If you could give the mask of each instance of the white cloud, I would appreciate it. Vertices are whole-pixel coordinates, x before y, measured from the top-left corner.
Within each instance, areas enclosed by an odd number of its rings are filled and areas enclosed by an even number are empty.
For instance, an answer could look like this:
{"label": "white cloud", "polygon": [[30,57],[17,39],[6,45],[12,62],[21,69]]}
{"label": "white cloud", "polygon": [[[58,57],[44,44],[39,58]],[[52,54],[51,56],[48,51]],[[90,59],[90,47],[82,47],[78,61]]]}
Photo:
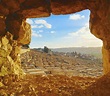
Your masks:
{"label": "white cloud", "polygon": [[52,40],[48,42],[44,41],[45,42],[41,42],[38,44],[39,43],[35,44],[31,44],[31,47],[35,47],[35,46],[39,47],[43,47],[45,45],[49,47],[50,48],[54,48],[69,47],[83,47],[81,46],[86,47],[97,47],[102,46],[102,44],[101,40],[97,38],[93,35],[91,34],[89,28],[89,24],[85,24],[85,26],[84,26],[75,32],[68,33],[67,36],[59,38],[55,39],[57,40]]}
{"label": "white cloud", "polygon": [[52,34],[53,34],[56,32],[54,31],[49,32]]}
{"label": "white cloud", "polygon": [[35,24],[39,24],[45,26],[47,28],[52,28],[52,25],[46,22],[48,21],[44,20],[40,19],[41,20],[37,20],[36,19]]}
{"label": "white cloud", "polygon": [[41,25],[31,25],[31,28],[43,28],[45,26]]}
{"label": "white cloud", "polygon": [[32,36],[37,37],[42,37],[42,35],[33,30],[32,31]]}
{"label": "white cloud", "polygon": [[46,20],[41,19],[37,20],[27,19],[26,20],[27,23],[31,24],[31,28],[41,28],[45,27],[50,29],[51,27],[52,29],[52,25],[47,22]]}
{"label": "white cloud", "polygon": [[71,20],[77,20],[85,18],[85,16],[84,15],[76,14],[72,14],[74,15],[70,15],[69,18]]}
{"label": "white cloud", "polygon": [[102,46],[102,44],[101,40],[97,38],[92,34],[90,32],[89,28],[89,24],[85,24],[85,26],[84,26],[77,31],[75,32],[68,33],[68,36],[65,37],[65,40],[69,42],[67,43],[72,42],[72,45],[75,46],[80,46],[91,47],[95,47]]}
{"label": "white cloud", "polygon": [[34,24],[34,22],[30,19],[26,19],[26,22],[30,24]]}

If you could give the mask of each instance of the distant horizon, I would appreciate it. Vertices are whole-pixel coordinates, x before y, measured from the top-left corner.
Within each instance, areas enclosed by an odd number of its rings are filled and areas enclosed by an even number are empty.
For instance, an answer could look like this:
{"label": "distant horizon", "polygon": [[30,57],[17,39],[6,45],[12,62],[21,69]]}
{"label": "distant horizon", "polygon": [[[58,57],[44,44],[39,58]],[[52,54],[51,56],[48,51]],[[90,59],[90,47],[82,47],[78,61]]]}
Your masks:
{"label": "distant horizon", "polygon": [[[51,49],[55,49],[64,48],[99,48],[103,46],[91,46],[89,47],[85,46],[81,46],[77,47],[79,46],[69,47],[54,47],[54,48],[46,46],[47,47]],[[35,47],[31,48],[30,46],[30,49],[39,48],[45,48],[43,47]]]}

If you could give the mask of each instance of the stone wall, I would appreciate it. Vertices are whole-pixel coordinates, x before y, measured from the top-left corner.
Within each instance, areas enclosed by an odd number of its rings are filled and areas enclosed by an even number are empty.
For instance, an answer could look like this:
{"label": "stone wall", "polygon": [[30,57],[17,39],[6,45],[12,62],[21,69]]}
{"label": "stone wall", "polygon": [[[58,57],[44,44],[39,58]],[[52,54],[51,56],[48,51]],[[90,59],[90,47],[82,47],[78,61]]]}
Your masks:
{"label": "stone wall", "polygon": [[26,44],[30,43],[31,39],[31,29],[30,25],[26,23],[26,18],[35,18],[46,17],[50,16],[51,13],[54,14],[58,15],[63,14],[68,14],[73,13],[87,9],[88,9],[91,11],[90,20],[90,27],[91,33],[95,35],[98,38],[102,40],[103,40],[103,54],[104,68],[104,72],[107,73],[110,71],[110,38],[109,40],[110,34],[110,26],[109,28],[110,22],[110,0],[0,0],[0,75],[12,74],[23,74],[23,72],[21,71],[19,55],[20,53],[20,47],[22,44]]}

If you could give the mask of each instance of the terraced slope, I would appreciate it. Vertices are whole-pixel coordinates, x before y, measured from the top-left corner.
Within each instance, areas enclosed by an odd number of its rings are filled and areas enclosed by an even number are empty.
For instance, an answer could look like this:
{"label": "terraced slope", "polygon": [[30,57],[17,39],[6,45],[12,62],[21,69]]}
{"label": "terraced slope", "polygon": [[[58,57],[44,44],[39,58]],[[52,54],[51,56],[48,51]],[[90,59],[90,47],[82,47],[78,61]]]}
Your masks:
{"label": "terraced slope", "polygon": [[36,50],[31,50],[21,55],[22,65],[22,67],[26,73],[31,74],[44,74],[42,75],[49,74],[58,75],[75,76],[101,76],[102,74],[102,63],[100,63],[97,59],[95,60],[89,59],[91,60],[84,58],[84,59],[71,56],[68,56],[64,54],[57,53],[47,54],[49,53],[40,52]]}

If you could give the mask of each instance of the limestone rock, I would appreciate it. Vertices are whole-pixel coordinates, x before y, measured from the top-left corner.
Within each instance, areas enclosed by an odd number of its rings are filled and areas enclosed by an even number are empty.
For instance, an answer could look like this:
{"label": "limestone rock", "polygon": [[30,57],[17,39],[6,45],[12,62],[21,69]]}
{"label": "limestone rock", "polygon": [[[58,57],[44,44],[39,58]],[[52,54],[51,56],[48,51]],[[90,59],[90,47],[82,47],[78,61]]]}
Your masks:
{"label": "limestone rock", "polygon": [[21,20],[21,19],[18,15],[17,17],[15,16],[9,16],[7,19],[7,25],[10,25],[8,27],[8,31],[14,35],[14,37],[13,35],[14,39],[18,41],[18,43],[25,45],[23,44],[29,44],[31,40],[31,27],[28,23],[27,24],[25,20]]}
{"label": "limestone rock", "polygon": [[[110,38],[109,40],[110,36],[110,28],[108,27],[110,24],[110,6],[109,8],[110,1],[106,0],[107,1],[102,2],[104,1],[97,1],[99,2],[95,4],[97,5],[92,7],[91,5],[90,11],[91,9],[90,22],[90,27],[91,33],[92,33],[98,38],[102,40],[103,40],[103,51],[102,49],[103,53],[103,61],[104,65],[103,63],[104,69],[104,73],[108,73],[110,70],[110,50],[109,52],[110,48]],[[100,2],[100,7],[99,5]],[[107,7],[104,7],[105,6]]]}
{"label": "limestone rock", "polygon": [[50,13],[48,7],[48,2],[47,4],[46,0],[39,0],[41,1],[37,0],[27,0],[27,2],[24,2],[21,7],[22,7],[20,11],[16,12],[19,14],[22,14],[24,18],[32,18],[45,17],[50,16]]}
{"label": "limestone rock", "polygon": [[88,2],[87,0],[51,0],[51,6],[52,14],[68,14],[73,13],[84,10],[85,9],[87,9],[88,4],[87,6]]}
{"label": "limestone rock", "polygon": [[5,16],[9,14],[9,11],[6,7],[1,4],[0,5],[0,14],[1,16]]}
{"label": "limestone rock", "polygon": [[0,83],[0,87],[3,87],[4,85],[1,81]]}
{"label": "limestone rock", "polygon": [[30,24],[29,24],[24,21],[23,20],[20,30],[19,35],[18,42],[24,45],[25,44],[29,44],[31,40],[31,28]]}
{"label": "limestone rock", "polygon": [[5,4],[5,8],[9,9],[10,14],[11,13],[15,13],[14,12],[20,9],[20,5],[18,1],[19,0],[3,0],[1,1],[4,6]]}
{"label": "limestone rock", "polygon": [[4,76],[10,74],[15,74],[20,75],[21,74],[22,76],[23,72],[20,66],[20,60],[18,55],[20,52],[20,46],[18,46],[16,41],[14,40],[13,39],[10,33],[8,31],[7,34],[3,37],[1,39],[0,54],[0,76]]}
{"label": "limestone rock", "polygon": [[6,30],[4,29],[6,29],[5,20],[4,18],[0,18],[0,36],[2,36],[6,34]]}
{"label": "limestone rock", "polygon": [[3,36],[2,41],[3,46],[6,46],[9,42],[9,41],[5,36],[4,38]]}
{"label": "limestone rock", "polygon": [[8,70],[7,69],[8,67],[3,66],[2,65],[1,70],[0,76],[4,76],[8,74]]}
{"label": "limestone rock", "polygon": [[0,49],[0,57],[6,57],[7,56],[7,52],[3,49]]}
{"label": "limestone rock", "polygon": [[18,39],[19,35],[20,28],[22,24],[21,16],[20,18],[19,15],[15,14],[13,15],[9,15],[6,19],[6,23],[7,31],[9,31],[12,35],[13,33],[13,37],[16,41]]}
{"label": "limestone rock", "polygon": [[26,1],[24,0],[18,0],[18,1],[20,4]]}

